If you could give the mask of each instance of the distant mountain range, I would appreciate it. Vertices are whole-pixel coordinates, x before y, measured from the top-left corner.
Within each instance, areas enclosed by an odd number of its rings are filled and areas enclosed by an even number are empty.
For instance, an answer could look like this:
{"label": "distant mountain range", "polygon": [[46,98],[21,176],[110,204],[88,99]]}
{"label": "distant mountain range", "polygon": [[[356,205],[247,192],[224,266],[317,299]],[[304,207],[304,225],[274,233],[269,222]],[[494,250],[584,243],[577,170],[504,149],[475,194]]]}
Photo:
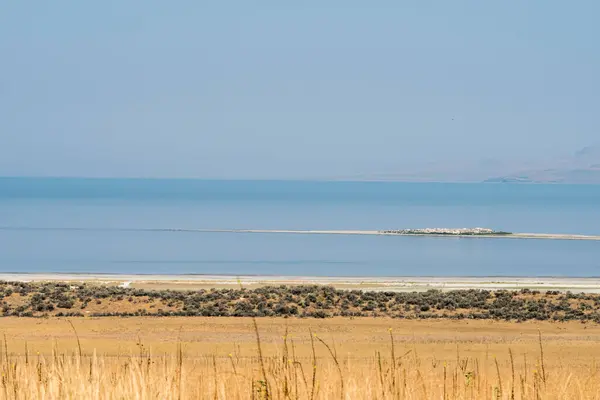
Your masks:
{"label": "distant mountain range", "polygon": [[600,184],[600,144],[585,147],[565,157],[545,160],[514,160],[484,159],[474,162],[433,162],[422,165],[396,165],[388,169],[401,172],[374,173],[335,178],[342,180],[389,181],[412,182],[479,182],[502,183],[545,183]]}
{"label": "distant mountain range", "polygon": [[600,145],[586,147],[563,159],[549,161],[547,167],[539,168],[526,169],[505,175],[496,176],[485,179],[484,182],[509,183],[559,183],[600,184]]}

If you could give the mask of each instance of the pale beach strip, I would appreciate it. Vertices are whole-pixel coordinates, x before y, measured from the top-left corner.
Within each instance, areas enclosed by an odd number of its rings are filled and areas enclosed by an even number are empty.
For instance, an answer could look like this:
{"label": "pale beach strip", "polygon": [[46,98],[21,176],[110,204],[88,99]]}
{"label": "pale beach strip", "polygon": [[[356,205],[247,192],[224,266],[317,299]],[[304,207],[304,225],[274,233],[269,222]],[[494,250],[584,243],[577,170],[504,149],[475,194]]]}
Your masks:
{"label": "pale beach strip", "polygon": [[78,284],[85,283],[97,285],[106,285],[157,290],[193,290],[217,288],[234,288],[245,287],[250,289],[267,286],[292,285],[330,285],[341,290],[358,290],[403,292],[424,291],[433,289],[446,291],[475,289],[490,290],[518,290],[525,289],[545,291],[552,290],[577,292],[600,293],[600,277],[458,277],[426,276],[364,277],[352,276],[348,277],[261,275],[200,275],[126,274],[76,273],[18,273],[0,273],[0,281],[37,282],[64,282],[70,284]]}

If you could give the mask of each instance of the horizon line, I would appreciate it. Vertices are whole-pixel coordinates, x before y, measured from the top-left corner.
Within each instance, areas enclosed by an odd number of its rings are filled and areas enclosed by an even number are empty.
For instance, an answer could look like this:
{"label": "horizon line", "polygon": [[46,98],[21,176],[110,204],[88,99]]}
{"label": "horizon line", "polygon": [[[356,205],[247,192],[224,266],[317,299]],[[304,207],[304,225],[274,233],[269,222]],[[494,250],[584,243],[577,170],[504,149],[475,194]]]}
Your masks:
{"label": "horizon line", "polygon": [[484,180],[411,180],[379,179],[375,178],[371,179],[365,178],[361,179],[357,178],[260,178],[226,178],[204,177],[155,177],[133,176],[71,176],[67,175],[63,176],[53,175],[49,176],[23,175],[0,175],[0,179],[18,179],[45,180],[95,180],[99,181],[104,180],[128,180],[151,181],[217,181],[240,182],[321,182],[325,183],[329,182],[366,183],[407,183],[422,184],[426,183],[445,184],[485,184],[496,185],[500,184],[505,185],[598,185],[594,183],[545,182],[539,182],[535,181],[525,182],[512,181],[506,182],[491,182],[486,179]]}

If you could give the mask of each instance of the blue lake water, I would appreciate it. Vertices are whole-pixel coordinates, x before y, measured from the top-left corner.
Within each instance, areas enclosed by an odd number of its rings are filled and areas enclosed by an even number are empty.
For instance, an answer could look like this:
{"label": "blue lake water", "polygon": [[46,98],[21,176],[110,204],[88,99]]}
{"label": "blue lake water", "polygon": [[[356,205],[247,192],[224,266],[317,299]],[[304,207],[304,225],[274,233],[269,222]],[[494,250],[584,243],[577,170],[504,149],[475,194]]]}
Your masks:
{"label": "blue lake water", "polygon": [[209,233],[146,231],[153,228],[223,229],[277,229],[368,230],[437,227],[485,227],[516,232],[600,234],[600,186],[586,185],[457,184],[414,183],[171,180],[0,178],[0,272],[88,272],[93,273],[254,274],[342,276],[408,276],[412,275],[475,276],[503,275],[508,276],[600,276],[600,241],[575,241],[312,235]]}

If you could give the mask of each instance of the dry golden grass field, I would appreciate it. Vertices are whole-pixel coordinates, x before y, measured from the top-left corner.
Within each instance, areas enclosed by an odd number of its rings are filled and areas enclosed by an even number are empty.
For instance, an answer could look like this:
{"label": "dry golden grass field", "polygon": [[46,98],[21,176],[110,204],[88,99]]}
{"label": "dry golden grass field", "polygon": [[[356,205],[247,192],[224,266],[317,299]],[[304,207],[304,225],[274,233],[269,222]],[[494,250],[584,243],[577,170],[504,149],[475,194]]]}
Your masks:
{"label": "dry golden grass field", "polygon": [[596,359],[600,359],[600,326],[592,323],[511,322],[454,320],[405,320],[381,318],[333,318],[329,319],[257,318],[259,345],[252,318],[191,317],[71,318],[9,318],[0,318],[1,364],[0,399],[456,399],[600,399],[600,376]]}

